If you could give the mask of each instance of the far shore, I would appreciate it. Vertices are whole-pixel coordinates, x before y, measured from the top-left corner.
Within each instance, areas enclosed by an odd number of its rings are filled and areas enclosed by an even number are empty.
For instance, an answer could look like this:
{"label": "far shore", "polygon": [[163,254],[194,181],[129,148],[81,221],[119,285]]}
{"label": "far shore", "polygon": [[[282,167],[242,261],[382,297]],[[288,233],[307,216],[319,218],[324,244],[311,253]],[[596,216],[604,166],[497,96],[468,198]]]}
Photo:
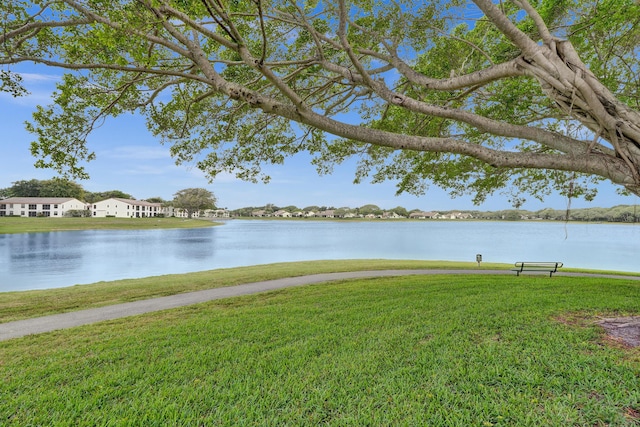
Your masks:
{"label": "far shore", "polygon": [[76,218],[72,217],[66,218],[44,218],[1,217],[0,222],[0,234],[29,233],[63,231],[97,230],[156,229],[194,228],[215,226],[221,224],[208,219],[191,219],[170,217],[166,218],[153,217],[145,218],[117,218],[113,217],[101,218]]}
{"label": "far shore", "polygon": [[518,219],[486,219],[480,218],[458,219],[416,219],[402,218],[398,219],[378,218],[339,218],[311,217],[307,218],[291,217],[272,217],[242,217],[220,218],[194,218],[190,219],[173,217],[161,218],[156,217],[146,218],[117,218],[113,217],[101,218],[40,218],[4,217],[0,218],[0,234],[30,233],[64,231],[97,230],[170,229],[180,229],[208,227],[222,225],[228,221],[236,220],[259,221],[290,221],[297,222],[301,221],[348,222],[364,222],[383,223],[404,222],[419,223],[428,222],[435,223],[504,222],[534,222],[572,224],[612,224],[634,226],[640,223],[626,222],[564,220],[542,219],[530,220]]}

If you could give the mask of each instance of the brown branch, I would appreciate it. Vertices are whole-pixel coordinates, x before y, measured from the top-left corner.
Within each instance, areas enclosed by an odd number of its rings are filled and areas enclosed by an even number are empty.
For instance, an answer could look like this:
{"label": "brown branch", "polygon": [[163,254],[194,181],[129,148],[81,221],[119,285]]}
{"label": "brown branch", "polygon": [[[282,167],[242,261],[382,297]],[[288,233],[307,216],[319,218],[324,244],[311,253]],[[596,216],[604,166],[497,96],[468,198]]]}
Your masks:
{"label": "brown branch", "polygon": [[239,42],[231,32],[224,24],[223,20],[218,17],[214,11],[215,5],[212,5],[209,0],[201,0],[207,11],[212,18],[216,23],[231,39],[233,41],[237,43]]}
{"label": "brown branch", "polygon": [[254,0],[257,6],[261,33],[262,33],[262,51],[260,60],[260,64],[265,64],[267,45],[267,35],[266,35],[264,19],[262,7],[262,0]]}
{"label": "brown branch", "polygon": [[73,27],[81,25],[90,24],[94,22],[92,19],[86,18],[87,19],[82,19],[62,21],[40,22],[33,22],[23,25],[12,31],[6,33],[0,34],[0,43],[5,43],[5,42],[29,31],[36,29]]}

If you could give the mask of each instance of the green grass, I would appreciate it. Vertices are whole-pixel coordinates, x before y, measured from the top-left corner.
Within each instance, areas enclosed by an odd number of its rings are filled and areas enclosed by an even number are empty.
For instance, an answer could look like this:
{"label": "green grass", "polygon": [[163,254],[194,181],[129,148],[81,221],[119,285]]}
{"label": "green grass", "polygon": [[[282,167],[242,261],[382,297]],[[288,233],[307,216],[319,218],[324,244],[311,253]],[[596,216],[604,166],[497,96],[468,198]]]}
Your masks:
{"label": "green grass", "polygon": [[[377,260],[330,260],[271,264],[213,270],[184,274],[176,274],[133,279],[128,279],[44,290],[0,292],[0,323],[28,318],[60,313],[188,292],[267,280],[323,273],[351,271],[398,269],[478,269],[477,264],[465,262],[405,260]],[[481,269],[510,269],[511,265],[492,263],[483,263]],[[620,275],[632,275],[633,273],[616,272]],[[563,271],[579,271],[576,269],[563,269]],[[603,273],[602,271],[590,270],[595,273]]]}
{"label": "green grass", "polygon": [[97,229],[142,229],[165,228],[185,228],[208,227],[216,224],[208,220],[173,218],[99,218],[33,218],[11,217],[0,217],[0,234],[61,231]]}
{"label": "green grass", "polygon": [[640,359],[638,351],[603,345],[602,332],[591,321],[601,315],[638,313],[640,284],[630,280],[593,278],[433,275],[334,282],[229,299],[63,331],[0,342],[0,424],[10,426],[38,425],[77,426],[244,425],[339,426],[385,425],[476,426],[637,426],[640,407]]}
{"label": "green grass", "polygon": [[[280,263],[237,268],[220,269],[186,274],[179,274],[105,282],[54,289],[0,293],[0,323],[21,319],[108,305],[187,292],[282,278],[331,272],[395,269],[432,269],[436,268],[461,269],[477,268],[477,264],[470,263],[435,261],[363,260],[330,260],[290,263]],[[483,268],[506,268],[503,264],[483,264]]]}

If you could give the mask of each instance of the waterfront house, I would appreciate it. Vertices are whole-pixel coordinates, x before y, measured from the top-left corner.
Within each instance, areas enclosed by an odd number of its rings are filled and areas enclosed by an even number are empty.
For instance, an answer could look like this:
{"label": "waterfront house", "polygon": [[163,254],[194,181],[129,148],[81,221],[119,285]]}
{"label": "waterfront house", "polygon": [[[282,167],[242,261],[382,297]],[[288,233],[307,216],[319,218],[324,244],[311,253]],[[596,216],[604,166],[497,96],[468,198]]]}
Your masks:
{"label": "waterfront house", "polygon": [[470,219],[474,217],[470,214],[468,213],[454,212],[449,212],[451,213],[440,214],[436,214],[435,219],[450,219],[454,220],[465,219]]}
{"label": "waterfront house", "polygon": [[109,217],[132,218],[168,216],[166,210],[161,203],[154,203],[141,200],[136,200],[117,198],[110,198],[95,203],[91,205],[92,217]]}
{"label": "waterfront house", "polygon": [[212,210],[205,210],[204,212],[204,216],[210,218],[229,218],[230,216],[230,212],[226,209],[214,209]]}
{"label": "waterfront house", "polygon": [[384,212],[382,216],[383,219],[401,219],[405,218],[404,216],[400,215],[393,211],[391,212]]}
{"label": "waterfront house", "polygon": [[335,216],[335,211],[333,210],[326,210],[324,211],[318,212],[317,215],[318,217],[329,218],[334,218]]}
{"label": "waterfront house", "polygon": [[279,210],[273,213],[274,218],[275,217],[286,218],[290,218],[293,216],[287,211],[283,210]]}
{"label": "waterfront house", "polygon": [[41,217],[61,217],[68,215],[69,211],[83,211],[87,209],[87,204],[74,198],[56,197],[13,197],[0,200],[0,216]]}
{"label": "waterfront house", "polygon": [[437,214],[433,212],[418,211],[416,212],[412,212],[409,216],[410,218],[415,219],[429,219],[434,218]]}

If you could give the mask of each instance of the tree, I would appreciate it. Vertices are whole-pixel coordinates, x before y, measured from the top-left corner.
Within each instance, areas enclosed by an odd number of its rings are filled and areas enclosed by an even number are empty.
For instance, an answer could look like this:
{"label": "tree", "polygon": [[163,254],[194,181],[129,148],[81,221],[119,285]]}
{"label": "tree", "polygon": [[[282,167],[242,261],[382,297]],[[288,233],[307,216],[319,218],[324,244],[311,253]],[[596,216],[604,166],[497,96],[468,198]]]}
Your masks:
{"label": "tree", "polygon": [[[250,2],[148,0],[109,2],[62,0],[56,2],[5,0],[0,18],[0,64],[15,64],[28,61],[69,70],[58,86],[52,106],[38,108],[28,129],[38,137],[31,147],[38,166],[86,177],[83,162],[94,157],[85,138],[105,118],[136,110],[146,116],[150,130],[168,144],[178,163],[198,159],[197,166],[212,178],[225,170],[247,180],[268,179],[260,170],[265,163],[281,164],[286,157],[304,151],[311,152],[320,172],[331,172],[332,165],[354,155],[359,158],[356,183],[372,175],[372,181],[395,180],[399,190],[421,194],[430,182],[449,189],[453,195],[472,193],[478,203],[498,188],[511,188],[521,204],[523,191],[540,198],[554,190],[571,197],[594,197],[593,183],[606,179],[640,195],[640,59],[637,54],[640,37],[640,4],[635,0],[433,0],[292,2],[285,0],[257,0]],[[24,89],[18,75],[3,70],[1,88],[19,96]]]}
{"label": "tree", "polygon": [[85,192],[82,186],[72,181],[61,178],[53,178],[49,180],[40,180],[34,179],[28,180],[24,180],[13,182],[11,187],[3,190],[8,197],[65,197],[76,198],[80,200],[84,199]]}
{"label": "tree", "polygon": [[265,212],[270,214],[280,209],[279,208],[279,207],[273,204],[269,203],[264,206],[264,208]]}
{"label": "tree", "polygon": [[85,201],[89,203],[93,203],[99,201],[111,198],[120,198],[124,199],[135,200],[133,196],[129,194],[119,190],[110,190],[102,192],[87,192],[85,195]]}
{"label": "tree", "polygon": [[167,204],[167,200],[166,202],[162,197],[153,197],[146,199],[147,202],[164,204]]}
{"label": "tree", "polygon": [[358,212],[363,215],[371,215],[369,214],[378,215],[382,215],[383,211],[381,208],[376,205],[370,204],[368,204],[358,208]]}
{"label": "tree", "polygon": [[44,182],[36,179],[29,180],[23,180],[12,182],[12,186],[7,189],[7,193],[8,193],[10,197],[40,197],[43,183]]}
{"label": "tree", "polygon": [[245,208],[241,208],[231,211],[231,215],[233,216],[240,217],[251,217],[251,213],[256,210],[258,210],[254,207],[243,207]]}
{"label": "tree", "polygon": [[65,179],[56,177],[42,182],[42,186],[40,190],[40,197],[71,197],[80,200],[84,200],[85,192],[82,186],[72,181]]}
{"label": "tree", "polygon": [[391,212],[395,212],[397,214],[406,218],[410,217],[409,216],[409,213],[406,208],[405,208],[401,206],[397,206],[396,208],[390,209]]}
{"label": "tree", "polygon": [[205,209],[211,209],[215,208],[216,199],[212,192],[201,188],[189,188],[178,191],[174,196],[173,204],[174,208],[181,209],[187,213],[189,219],[193,214]]}

